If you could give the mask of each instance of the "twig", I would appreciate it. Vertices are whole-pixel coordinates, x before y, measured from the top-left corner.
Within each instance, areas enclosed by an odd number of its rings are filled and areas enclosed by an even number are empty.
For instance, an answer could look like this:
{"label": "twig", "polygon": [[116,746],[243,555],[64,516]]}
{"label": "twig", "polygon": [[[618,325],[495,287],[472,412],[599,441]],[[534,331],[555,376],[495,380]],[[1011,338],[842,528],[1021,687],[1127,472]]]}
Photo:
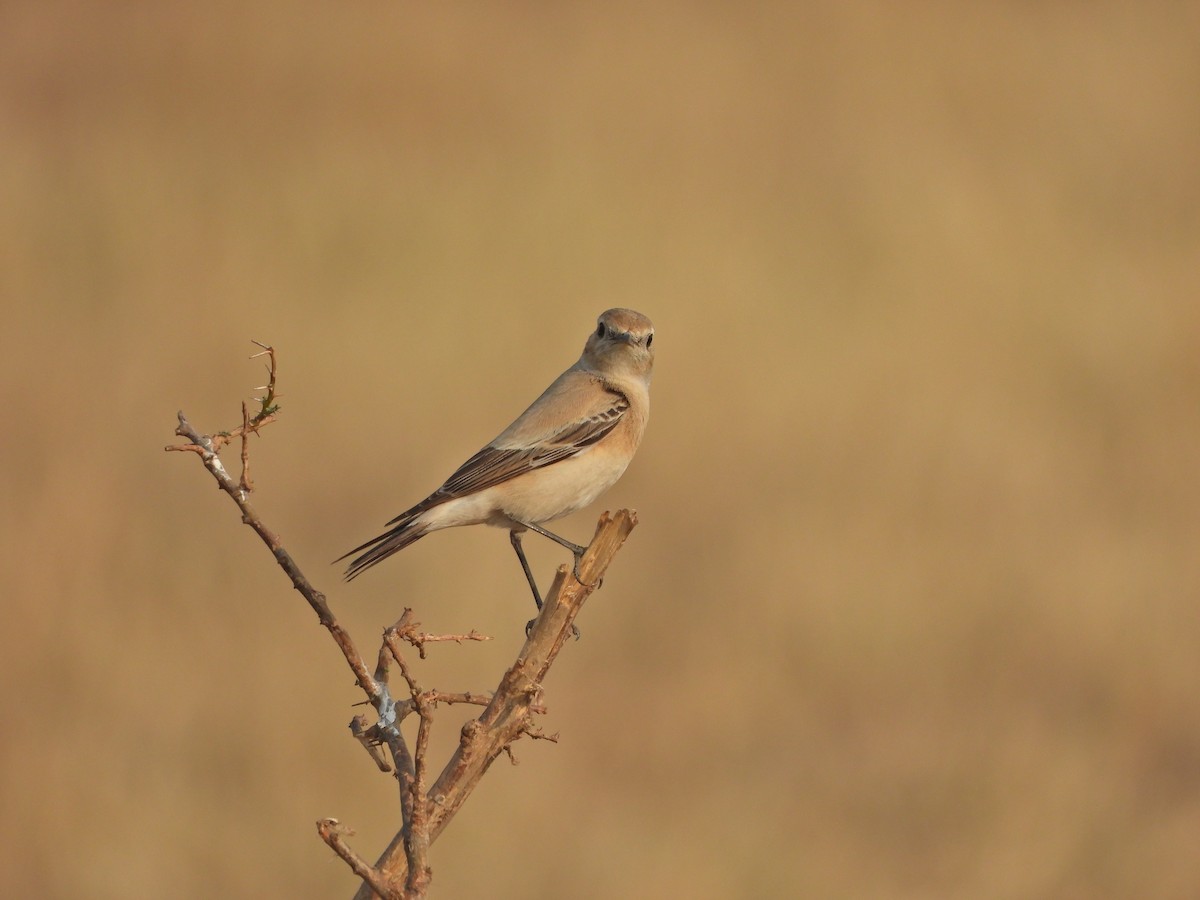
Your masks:
{"label": "twig", "polygon": [[[194,440],[189,444],[169,445],[163,449],[170,451],[191,451],[203,454],[205,450],[217,453],[235,438],[242,438],[242,461],[243,465],[242,486],[248,495],[252,490],[248,476],[248,451],[246,442],[249,435],[259,433],[261,429],[275,421],[280,407],[276,401],[280,395],[276,393],[277,357],[274,347],[252,339],[252,343],[262,348],[262,352],[252,355],[250,359],[269,356],[268,373],[268,384],[257,388],[266,392],[263,397],[257,398],[260,407],[253,417],[249,416],[249,409],[246,403],[242,404],[243,422],[241,426],[230,431],[221,431],[204,436],[207,440],[199,447]],[[177,428],[176,434],[184,436]]]}
{"label": "twig", "polygon": [[417,649],[420,659],[426,658],[424,645],[428,643],[441,642],[454,642],[460,645],[465,641],[491,641],[491,637],[472,630],[466,634],[450,634],[440,635],[427,633],[407,632],[402,635],[404,639]]}
{"label": "twig", "polygon": [[[372,703],[378,705],[383,696],[380,685],[372,676],[349,635],[336,619],[323,594],[315,589],[283,546],[278,536],[266,526],[249,502],[247,493],[235,482],[224,468],[214,447],[214,438],[197,432],[181,410],[178,414],[179,425],[176,434],[187,438],[191,443],[181,446],[167,446],[166,450],[192,450],[199,454],[205,466],[225,492],[231,497],[242,513],[242,521],[253,529],[268,547],[296,590],[302,595],[316,613],[320,622],[331,634],[355,676],[356,681]],[[273,419],[273,415],[259,421],[256,427],[260,428]]]}
{"label": "twig", "polygon": [[318,833],[324,842],[369,886],[373,896],[377,896],[389,900],[401,900],[401,893],[390,887],[377,871],[351,849],[343,839],[343,835],[354,835],[354,831],[342,825],[337,819],[327,818],[317,821]]}
{"label": "twig", "polygon": [[376,733],[368,723],[366,717],[362,715],[356,715],[351,721],[349,726],[353,736],[365,749],[382,772],[389,773],[393,771],[380,749]]}
{"label": "twig", "polygon": [[268,370],[268,384],[257,389],[266,391],[263,397],[259,398],[260,404],[260,412],[256,414],[255,421],[261,420],[278,410],[276,389],[277,359],[275,349],[271,346],[253,339],[250,341],[262,349],[262,351],[249,357],[253,359],[269,356]]}
{"label": "twig", "polygon": [[558,731],[551,735],[547,735],[541,728],[531,725],[527,725],[523,730],[523,734],[535,740],[544,740],[549,742],[558,743],[559,739]]}
{"label": "twig", "polygon": [[[411,609],[406,609],[400,620],[384,632],[383,643],[396,663],[409,689],[412,708],[418,713],[419,721],[413,771],[400,775],[402,784],[406,781],[409,800],[402,830],[407,862],[405,897],[423,897],[431,880],[432,870],[428,861],[429,838],[428,825],[429,812],[425,789],[429,737],[432,726],[433,704],[417,682],[415,676],[407,664],[400,646],[401,640],[405,640],[422,650],[424,645],[414,637],[416,624],[411,621]],[[386,666],[381,650],[380,667]]]}
{"label": "twig", "polygon": [[262,348],[262,352],[252,355],[251,359],[259,358],[265,355],[269,357],[268,374],[268,384],[257,389],[266,391],[263,397],[259,398],[260,408],[252,419],[250,415],[248,402],[242,402],[243,424],[240,435],[241,441],[241,456],[242,470],[239,482],[243,491],[248,494],[253,491],[253,486],[249,473],[249,435],[256,432],[269,418],[273,420],[275,413],[278,409],[275,390],[277,371],[277,357],[274,347],[252,339],[252,343]]}
{"label": "twig", "polygon": [[239,485],[242,491],[247,494],[253,492],[253,486],[249,474],[249,437],[251,430],[249,410],[249,405],[244,401],[242,402],[243,424],[241,431],[241,459],[242,467]]}
{"label": "twig", "polygon": [[[455,704],[468,704],[486,707],[493,697],[488,694],[471,693],[467,692],[454,693],[431,690],[426,692],[429,700],[433,704],[444,703],[448,705]],[[534,711],[542,714],[547,710],[543,707]]]}

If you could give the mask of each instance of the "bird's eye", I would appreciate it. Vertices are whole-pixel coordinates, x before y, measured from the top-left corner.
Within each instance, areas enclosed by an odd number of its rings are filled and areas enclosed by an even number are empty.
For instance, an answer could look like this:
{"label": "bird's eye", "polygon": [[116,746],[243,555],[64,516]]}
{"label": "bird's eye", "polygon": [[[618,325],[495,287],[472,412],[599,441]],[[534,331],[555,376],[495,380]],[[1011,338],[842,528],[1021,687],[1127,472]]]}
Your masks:
{"label": "bird's eye", "polygon": [[653,341],[654,335],[655,334],[651,333],[647,336],[645,344],[648,350],[651,346]]}
{"label": "bird's eye", "polygon": [[600,338],[605,337],[606,331],[606,325],[602,322],[598,324],[596,332],[596,336]]}

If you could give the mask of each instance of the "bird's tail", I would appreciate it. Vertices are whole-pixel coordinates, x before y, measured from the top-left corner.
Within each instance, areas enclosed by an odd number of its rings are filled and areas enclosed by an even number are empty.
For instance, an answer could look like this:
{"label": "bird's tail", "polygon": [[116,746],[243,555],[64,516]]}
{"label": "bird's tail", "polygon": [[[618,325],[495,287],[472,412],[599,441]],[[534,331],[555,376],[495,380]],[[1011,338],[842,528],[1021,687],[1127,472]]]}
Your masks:
{"label": "bird's tail", "polygon": [[400,517],[403,521],[395,527],[351,550],[333,562],[337,563],[355,554],[360,554],[349,563],[345,575],[347,581],[352,580],[364,571],[403,549],[423,537],[431,530],[427,524],[421,522],[415,517],[410,518]]}

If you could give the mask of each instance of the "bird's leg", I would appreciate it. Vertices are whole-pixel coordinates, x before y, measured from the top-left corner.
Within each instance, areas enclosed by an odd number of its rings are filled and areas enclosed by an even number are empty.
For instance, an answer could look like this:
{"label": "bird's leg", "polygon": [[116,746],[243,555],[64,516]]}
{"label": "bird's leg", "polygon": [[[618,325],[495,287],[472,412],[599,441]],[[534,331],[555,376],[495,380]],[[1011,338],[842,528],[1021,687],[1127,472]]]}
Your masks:
{"label": "bird's leg", "polygon": [[517,555],[532,592],[536,606],[540,612],[543,605],[542,599],[534,577],[524,553],[521,541],[521,531],[513,528],[510,532],[510,541]]}
{"label": "bird's leg", "polygon": [[518,524],[552,540],[572,552],[574,559],[573,574],[576,580],[582,584],[587,584],[582,581],[579,569],[580,562],[587,548],[573,543],[533,523],[519,522]]}
{"label": "bird's leg", "polygon": [[[510,534],[510,541],[518,557],[534,597],[535,603],[540,613],[543,603],[535,580],[523,551],[521,540],[522,529],[511,529]],[[526,635],[529,635],[537,618],[528,621],[526,625]],[[572,633],[577,641],[580,636],[580,630],[572,623]],[[542,531],[534,525],[535,530]],[[578,555],[575,563],[578,565]],[[586,548],[577,548],[581,550]]]}

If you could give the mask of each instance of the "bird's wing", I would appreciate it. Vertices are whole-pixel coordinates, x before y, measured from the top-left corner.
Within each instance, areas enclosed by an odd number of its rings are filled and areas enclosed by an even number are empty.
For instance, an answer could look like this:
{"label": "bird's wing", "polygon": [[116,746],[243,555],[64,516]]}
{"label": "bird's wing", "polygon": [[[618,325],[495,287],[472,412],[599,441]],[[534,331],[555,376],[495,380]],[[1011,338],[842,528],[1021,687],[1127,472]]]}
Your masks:
{"label": "bird's wing", "polygon": [[630,406],[628,398],[589,373],[572,369],[565,373],[503,433],[459,467],[430,499],[439,502],[484,490],[528,472],[571,457],[599,441],[614,429]]}

